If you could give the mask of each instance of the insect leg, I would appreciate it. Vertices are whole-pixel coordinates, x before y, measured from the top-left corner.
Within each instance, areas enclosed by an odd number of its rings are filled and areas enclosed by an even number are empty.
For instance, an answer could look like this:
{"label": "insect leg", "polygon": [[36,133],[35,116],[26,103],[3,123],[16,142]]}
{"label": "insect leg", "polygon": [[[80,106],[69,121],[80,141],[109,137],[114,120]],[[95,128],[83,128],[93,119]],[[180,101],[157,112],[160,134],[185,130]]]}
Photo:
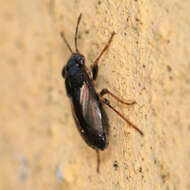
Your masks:
{"label": "insect leg", "polygon": [[109,99],[108,101],[105,97],[104,99],[103,97],[102,102],[110,108],[117,114],[127,123],[128,123],[129,127],[130,126],[140,133],[140,135],[144,136],[143,132],[139,129],[132,123],[126,118],[118,111],[112,106],[110,104]]}
{"label": "insect leg", "polygon": [[97,173],[99,173],[100,169],[99,171],[100,165],[100,154],[98,150],[96,150],[97,158]]}
{"label": "insect leg", "polygon": [[98,62],[99,60],[107,49],[108,49],[110,45],[114,35],[117,33],[114,32],[113,31],[109,40],[99,55],[94,62],[93,66],[92,67],[93,80],[96,80],[98,72]]}
{"label": "insect leg", "polygon": [[110,95],[118,101],[123,104],[129,105],[133,105],[136,104],[136,101],[134,101],[126,102],[122,100],[109,91],[109,90],[105,88],[101,90],[100,95],[103,96],[106,94],[109,94]]}

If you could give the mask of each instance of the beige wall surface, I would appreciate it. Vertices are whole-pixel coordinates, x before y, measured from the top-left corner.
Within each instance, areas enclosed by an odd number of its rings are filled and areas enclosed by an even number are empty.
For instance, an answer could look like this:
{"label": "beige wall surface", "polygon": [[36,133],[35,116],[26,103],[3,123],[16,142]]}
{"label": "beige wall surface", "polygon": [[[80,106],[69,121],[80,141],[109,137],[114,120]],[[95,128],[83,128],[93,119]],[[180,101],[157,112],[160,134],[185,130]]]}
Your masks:
{"label": "beige wall surface", "polygon": [[[158,0],[154,1],[146,0],[87,0],[0,0],[0,124],[0,190],[7,190],[11,189],[36,190],[123,190],[190,190],[190,185],[190,30],[190,0]],[[83,15],[79,31],[79,48],[86,58],[86,64],[89,68],[107,41],[112,31],[117,33],[109,50],[100,61],[99,74],[96,84],[97,92],[106,87],[123,99],[134,100],[138,103],[132,107],[122,105],[108,96],[113,106],[141,129],[146,134],[142,137],[125,123],[114,113],[106,107],[105,109],[110,119],[110,135],[108,148],[100,154],[101,158],[100,174],[96,173],[96,152],[86,145],[77,130],[71,112],[70,103],[66,95],[64,81],[61,76],[62,67],[67,63],[70,53],[60,36],[60,31],[64,30],[67,39],[74,49],[74,35],[77,19],[81,12]]]}

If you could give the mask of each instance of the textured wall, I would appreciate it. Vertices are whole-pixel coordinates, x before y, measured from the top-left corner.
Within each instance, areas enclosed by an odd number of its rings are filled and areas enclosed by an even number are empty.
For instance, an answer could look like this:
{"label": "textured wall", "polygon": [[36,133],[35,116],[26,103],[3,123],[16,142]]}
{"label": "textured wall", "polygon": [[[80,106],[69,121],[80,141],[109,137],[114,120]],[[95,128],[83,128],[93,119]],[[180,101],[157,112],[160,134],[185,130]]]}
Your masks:
{"label": "textured wall", "polygon": [[[140,190],[144,189],[149,190],[157,189],[168,190],[190,190],[190,50],[190,1],[170,0],[145,1],[121,0],[93,0],[89,1],[81,0],[33,0],[9,0],[1,1],[0,12],[0,85],[0,189],[28,189],[45,190],[60,189],[119,190]],[[141,129],[146,136],[142,137],[127,125],[110,110],[106,109],[110,119],[111,126],[109,147],[101,155],[101,173],[97,176],[96,169],[96,156],[95,151],[88,147],[81,138],[75,126],[71,113],[70,105],[65,90],[64,81],[61,77],[61,70],[68,60],[70,53],[60,38],[60,31],[64,29],[65,34],[72,47],[76,23],[79,13],[83,13],[80,29],[79,49],[85,56],[88,67],[93,62],[113,31],[117,33],[109,50],[100,61],[99,77],[96,84],[98,92],[104,87],[106,87],[123,99],[136,100],[138,105],[130,107],[124,106],[113,100],[112,104]]]}

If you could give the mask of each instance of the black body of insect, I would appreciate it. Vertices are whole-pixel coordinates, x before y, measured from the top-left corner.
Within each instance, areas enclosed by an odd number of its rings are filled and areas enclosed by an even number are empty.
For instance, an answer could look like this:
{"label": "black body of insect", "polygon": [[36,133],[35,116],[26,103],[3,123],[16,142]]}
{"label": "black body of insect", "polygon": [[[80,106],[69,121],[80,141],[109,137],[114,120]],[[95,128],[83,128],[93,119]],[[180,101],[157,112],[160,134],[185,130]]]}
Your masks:
{"label": "black body of insect", "polygon": [[138,128],[129,121],[120,113],[116,109],[112,107],[107,99],[103,98],[103,95],[109,94],[120,102],[129,105],[135,104],[135,102],[128,103],[121,100],[113,94],[107,89],[103,89],[98,95],[94,87],[93,82],[96,78],[98,73],[98,62],[102,55],[108,48],[116,32],[113,32],[108,42],[101,52],[97,59],[95,61],[92,67],[92,77],[90,77],[89,73],[85,65],[85,59],[83,55],[79,53],[78,46],[77,47],[78,28],[81,18],[81,13],[80,15],[77,24],[75,35],[75,43],[76,53],[73,52],[70,46],[66,40],[62,31],[61,35],[64,41],[72,54],[66,65],[62,71],[62,75],[65,79],[65,83],[67,94],[71,101],[73,115],[77,126],[80,133],[87,144],[91,147],[96,150],[97,154],[97,162],[98,160],[97,168],[97,172],[99,172],[99,165],[100,161],[99,154],[99,150],[103,150],[107,147],[108,143],[108,135],[109,125],[107,116],[103,108],[103,103],[109,107],[114,111],[132,127],[136,129],[142,136],[143,134]]}

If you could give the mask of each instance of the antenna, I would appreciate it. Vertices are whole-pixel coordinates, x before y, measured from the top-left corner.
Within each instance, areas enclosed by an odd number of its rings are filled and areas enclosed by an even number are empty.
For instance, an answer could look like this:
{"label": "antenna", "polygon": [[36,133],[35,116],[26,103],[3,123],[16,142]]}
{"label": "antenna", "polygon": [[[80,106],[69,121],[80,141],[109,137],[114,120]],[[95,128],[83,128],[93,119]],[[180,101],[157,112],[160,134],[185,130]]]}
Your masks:
{"label": "antenna", "polygon": [[77,39],[78,37],[78,29],[82,15],[81,13],[78,18],[76,29],[75,34],[75,44],[76,52],[78,53],[79,52],[78,49]]}
{"label": "antenna", "polygon": [[73,54],[73,52],[70,46],[65,37],[63,32],[60,33],[62,38],[67,46],[71,53]]}

